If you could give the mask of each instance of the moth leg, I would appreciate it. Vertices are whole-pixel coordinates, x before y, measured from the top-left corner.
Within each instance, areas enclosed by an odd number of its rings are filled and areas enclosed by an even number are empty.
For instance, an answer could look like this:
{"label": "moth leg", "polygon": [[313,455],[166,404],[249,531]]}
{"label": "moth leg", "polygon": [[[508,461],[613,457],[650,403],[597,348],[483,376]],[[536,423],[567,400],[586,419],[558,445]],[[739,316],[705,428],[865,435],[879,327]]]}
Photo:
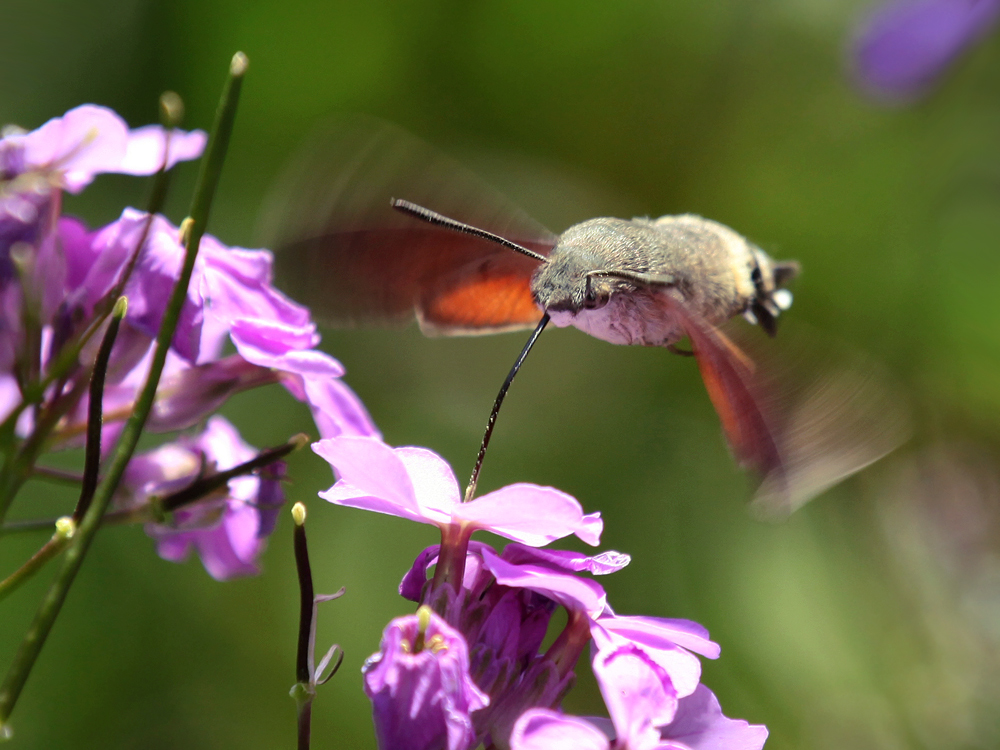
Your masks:
{"label": "moth leg", "polygon": [[674,344],[667,344],[665,348],[672,353],[678,355],[688,357],[695,356],[695,351],[688,349],[682,349],[678,347]]}
{"label": "moth leg", "polygon": [[623,270],[594,270],[587,273],[588,278],[598,276],[616,278],[635,283],[639,285],[650,287],[665,286],[673,286],[676,282],[675,277],[669,274],[657,274]]}

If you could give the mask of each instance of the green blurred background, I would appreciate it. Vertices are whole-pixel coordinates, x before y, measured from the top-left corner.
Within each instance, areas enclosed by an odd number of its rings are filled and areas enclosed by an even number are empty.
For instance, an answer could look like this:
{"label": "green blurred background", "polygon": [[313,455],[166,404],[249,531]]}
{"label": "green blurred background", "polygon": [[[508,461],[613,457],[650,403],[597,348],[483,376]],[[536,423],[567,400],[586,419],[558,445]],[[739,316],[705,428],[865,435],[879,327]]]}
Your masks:
{"label": "green blurred background", "polygon": [[[656,350],[614,347],[570,329],[546,331],[507,401],[483,475],[482,491],[520,480],[559,486],[607,519],[603,546],[632,553],[631,567],[603,581],[618,612],[693,618],[708,627],[724,654],[703,672],[727,714],[770,726],[769,748],[987,748],[1000,746],[1000,512],[996,450],[1000,443],[1000,284],[1000,39],[988,39],[955,67],[931,96],[908,109],[875,107],[851,86],[844,51],[865,2],[794,0],[423,3],[142,0],[5,0],[0,28],[0,120],[32,128],[84,101],[112,106],[135,127],[155,120],[158,93],[175,89],[187,102],[186,126],[209,126],[230,55],[245,50],[252,62],[210,229],[226,243],[254,247],[258,211],[269,186],[301,138],[325,115],[355,110],[389,118],[459,157],[555,231],[591,216],[695,212],[728,223],[778,257],[796,257],[804,267],[790,316],[881,357],[905,386],[914,405],[916,436],[904,449],[775,526],[755,522],[745,510],[753,485],[734,468],[693,362]],[[194,559],[183,566],[160,561],[140,528],[114,528],[101,533],[14,714],[15,746],[26,748],[276,748],[294,745],[292,682],[298,606],[288,517],[283,517],[257,578],[217,584]],[[388,619],[412,610],[396,593],[397,582],[420,548],[437,541],[433,528],[329,505],[314,496],[332,482],[328,466],[308,452],[292,458],[290,497],[307,501],[316,588],[348,594],[320,611],[319,645],[338,641],[347,652],[342,670],[319,694],[314,713],[314,749],[375,747],[359,671]],[[432,341],[411,330],[325,332],[324,347],[338,357],[390,443],[430,446],[468,474],[492,399],[525,336]],[[263,447],[312,427],[306,410],[278,389],[239,397],[224,410],[249,441]],[[107,175],[65,206],[95,225],[115,219],[125,204],[143,205],[148,183]],[[7,664],[48,582],[47,572],[2,605],[0,662]],[[70,498],[45,486],[31,486],[17,506],[18,517],[37,517],[69,508]],[[21,534],[0,544],[0,571],[14,570],[43,540]],[[565,706],[578,714],[604,712],[592,680],[585,673]],[[183,218],[195,169],[180,168],[168,214]]]}

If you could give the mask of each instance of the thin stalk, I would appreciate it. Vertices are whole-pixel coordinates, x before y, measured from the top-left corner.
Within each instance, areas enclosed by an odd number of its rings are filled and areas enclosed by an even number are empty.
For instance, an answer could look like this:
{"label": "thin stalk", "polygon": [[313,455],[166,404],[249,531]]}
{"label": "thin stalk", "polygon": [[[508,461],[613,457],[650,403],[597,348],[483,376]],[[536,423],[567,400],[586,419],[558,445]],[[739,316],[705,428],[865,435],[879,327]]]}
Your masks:
{"label": "thin stalk", "polygon": [[180,276],[172,291],[157,337],[149,373],[131,418],[127,421],[111,456],[106,474],[96,489],[93,500],[62,560],[62,565],[41,604],[0,687],[0,731],[5,726],[87,552],[104,514],[139,440],[154,399],[156,389],[187,293],[201,237],[204,232],[230,137],[243,76],[247,67],[247,59],[241,52],[234,56],[220,103],[207,153],[204,158],[189,218],[184,221],[185,257]]}
{"label": "thin stalk", "polygon": [[[227,484],[230,479],[245,475],[276,462],[290,453],[303,447],[308,443],[309,437],[301,433],[282,445],[262,451],[252,459],[224,471],[198,479],[190,485],[159,499],[156,507],[159,513],[176,511],[208,495]],[[117,525],[133,523],[142,523],[154,520],[157,516],[148,505],[105,514],[101,525]],[[0,526],[0,536],[7,534],[51,529],[59,519],[49,518],[12,521],[7,522]],[[76,477],[72,480],[78,485],[82,482],[80,477]]]}
{"label": "thin stalk", "polygon": [[56,530],[51,539],[23,565],[0,583],[0,602],[4,599],[41,569],[45,564],[63,551],[68,545],[76,529],[76,525],[71,518],[63,517],[56,522]]}
{"label": "thin stalk", "polygon": [[83,475],[54,467],[36,465],[32,467],[31,478],[47,481],[56,484],[67,485],[77,487],[82,483]]}
{"label": "thin stalk", "polygon": [[544,313],[502,385],[494,403],[470,480],[465,492],[463,502],[469,502],[474,497],[477,484],[482,465],[491,437],[498,414],[507,392],[513,380],[534,344],[549,321],[550,317],[548,313]]}
{"label": "thin stalk", "polygon": [[315,596],[305,530],[306,508],[303,503],[297,503],[293,506],[292,513],[295,524],[293,533],[294,551],[300,591],[300,621],[297,646],[296,669],[297,682],[292,691],[297,707],[298,750],[309,750],[311,738],[311,706],[316,693],[313,678],[312,650],[314,634]]}
{"label": "thin stalk", "polygon": [[266,466],[303,447],[310,441],[307,435],[300,433],[281,446],[262,451],[252,459],[229,469],[196,480],[190,485],[160,499],[159,507],[162,512],[172,512],[201,498],[225,486],[230,479],[247,474]]}
{"label": "thin stalk", "polygon": [[90,382],[84,472],[79,499],[72,517],[74,522],[78,524],[83,518],[93,498],[97,485],[100,466],[103,419],[103,398],[106,376],[112,350],[121,322],[127,312],[127,298],[119,297],[111,316],[110,322],[98,352]]}

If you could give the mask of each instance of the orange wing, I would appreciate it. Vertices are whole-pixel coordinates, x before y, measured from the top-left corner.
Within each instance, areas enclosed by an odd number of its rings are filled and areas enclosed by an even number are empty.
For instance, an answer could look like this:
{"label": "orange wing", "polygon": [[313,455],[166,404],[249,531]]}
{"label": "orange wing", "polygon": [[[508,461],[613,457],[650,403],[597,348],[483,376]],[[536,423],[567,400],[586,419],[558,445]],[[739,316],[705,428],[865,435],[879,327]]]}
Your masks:
{"label": "orange wing", "polygon": [[533,326],[541,315],[530,297],[529,281],[539,262],[483,239],[424,223],[390,208],[390,198],[401,198],[499,235],[546,255],[557,238],[465,169],[424,142],[387,123],[370,118],[350,118],[330,124],[307,144],[276,186],[262,221],[269,244],[276,248],[277,275],[282,286],[293,298],[305,302],[321,320],[336,325],[404,323],[416,317],[426,333],[443,335],[487,333]]}
{"label": "orange wing", "polygon": [[530,290],[531,266],[537,263],[508,251],[509,255],[496,255],[472,262],[448,274],[423,291],[417,307],[417,315],[422,330],[429,335],[444,335],[488,333],[519,329],[534,326],[542,316],[542,311],[535,303]]}

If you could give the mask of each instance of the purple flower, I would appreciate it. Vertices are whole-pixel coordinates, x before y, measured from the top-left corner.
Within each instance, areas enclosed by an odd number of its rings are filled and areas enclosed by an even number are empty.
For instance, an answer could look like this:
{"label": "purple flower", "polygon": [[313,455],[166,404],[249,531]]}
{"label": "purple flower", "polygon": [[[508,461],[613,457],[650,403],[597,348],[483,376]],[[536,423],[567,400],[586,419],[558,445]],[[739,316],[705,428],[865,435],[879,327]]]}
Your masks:
{"label": "purple flower", "polygon": [[[9,253],[18,242],[38,254],[43,252],[46,239],[50,240],[59,213],[61,189],[78,194],[99,173],[153,174],[162,166],[167,141],[166,131],[160,126],[149,126],[130,131],[124,121],[110,109],[94,105],[82,105],[30,132],[7,128],[0,140],[0,286],[5,285],[15,276]],[[187,132],[176,130],[171,133],[167,166],[199,157],[208,141],[204,131]]]}
{"label": "purple flower", "polygon": [[371,699],[378,746],[386,750],[464,750],[473,746],[475,739],[471,717],[473,712],[487,705],[489,700],[476,686],[469,675],[469,659],[465,639],[427,607],[421,607],[417,614],[394,619],[384,630],[379,652],[368,659],[363,670],[365,691]]}
{"label": "purple flower", "polygon": [[677,694],[667,673],[641,649],[632,645],[624,645],[608,650],[598,650],[592,661],[593,670],[616,731],[618,747],[639,750],[657,747],[660,737],[656,727],[671,722],[677,710]]}
{"label": "purple flower", "polygon": [[956,58],[968,47],[987,33],[1000,17],[1000,0],[895,0],[878,8],[865,22],[855,40],[852,54],[857,77],[861,85],[876,96],[888,100],[908,100],[923,94]]}
{"label": "purple flower", "polygon": [[600,616],[590,621],[593,649],[592,667],[611,717],[611,725],[600,719],[585,721],[548,710],[532,709],[519,715],[511,733],[511,747],[515,750],[586,748],[610,750],[759,750],[767,736],[767,728],[724,717],[714,696],[700,684],[700,665],[692,651],[715,659],[719,654],[719,646],[709,639],[707,631],[695,622],[651,617],[618,616],[607,607]]}
{"label": "purple flower", "polygon": [[723,715],[718,701],[713,693],[703,685],[699,685],[692,695],[680,699],[673,721],[660,729],[663,746],[672,750],[760,750],[764,745],[768,735],[768,729],[762,725],[752,725],[743,720],[729,719]]}
{"label": "purple flower", "polygon": [[503,537],[532,546],[540,546],[571,534],[592,545],[597,545],[603,525],[599,513],[584,515],[578,501],[554,488],[525,483],[510,485],[466,503],[462,503],[458,483],[450,467],[441,457],[427,449],[412,447],[392,448],[374,437],[338,437],[313,443],[313,450],[332,465],[339,480],[320,496],[333,503],[397,516],[459,533],[467,538],[475,530],[486,530]]}
{"label": "purple flower", "polygon": [[[188,428],[197,423],[237,392],[280,381],[293,396],[308,403],[322,435],[378,433],[356,395],[339,378],[345,373],[339,362],[314,348],[320,339],[306,309],[285,297],[271,285],[272,256],[268,251],[227,248],[208,234],[203,241],[148,427],[155,432]],[[65,261],[62,275],[49,274],[48,295],[59,302],[58,310],[42,321],[51,321],[53,351],[89,323],[98,305],[116,286],[149,221],[149,232],[133,273],[125,287],[130,307],[114,350],[105,393],[106,443],[110,443],[145,378],[153,343],[166,303],[180,270],[183,253],[177,229],[165,219],[127,208],[119,220],[91,234],[76,220],[60,218],[57,235]],[[62,432],[69,437],[81,435],[86,413],[85,397]],[[11,345],[5,346],[4,330],[0,328],[0,358],[7,349],[16,359],[18,331],[10,331]],[[228,337],[239,353],[219,359]]]}
{"label": "purple flower", "polygon": [[518,720],[512,733],[510,747],[514,750],[610,750],[613,746],[609,738],[591,722],[584,719],[563,714],[554,710],[537,708],[526,711]]}
{"label": "purple flower", "polygon": [[658,739],[648,732],[632,739],[632,744],[616,734],[617,724],[596,718],[585,719],[567,715],[548,709],[531,709],[520,717],[511,736],[512,750],[642,750],[647,747],[656,750],[762,750],[768,735],[767,727],[760,725],[750,725],[746,721],[730,719],[724,716],[713,693],[702,685],[692,695],[678,700],[676,713],[672,721],[658,730]]}
{"label": "purple flower", "polygon": [[601,616],[591,622],[591,633],[596,649],[606,651],[625,646],[639,649],[667,675],[678,697],[684,697],[694,692],[699,683],[701,672],[700,662],[691,651],[713,659],[718,658],[720,651],[719,646],[710,640],[708,631],[697,623],[688,620],[670,619],[645,616],[619,616],[606,609]]}
{"label": "purple flower", "polygon": [[[716,697],[709,689],[701,685],[690,696],[674,701],[662,688],[655,666],[627,650],[618,650],[604,655],[599,666],[595,659],[595,671],[612,718],[611,722],[598,718],[581,719],[548,709],[535,708],[525,712],[517,721],[511,736],[511,750],[762,750],[768,735],[766,727],[728,718],[723,715]],[[671,713],[672,717],[667,724],[657,727],[655,723]]]}
{"label": "purple flower", "polygon": [[[172,525],[157,523],[146,525],[147,533],[157,541],[157,552],[165,559],[181,563],[195,548],[209,574],[218,580],[259,573],[257,559],[264,548],[267,535],[273,530],[275,517],[284,499],[278,478],[281,470],[264,476],[247,475],[230,479],[223,491],[175,512]],[[208,419],[206,430],[194,439],[184,437],[133,458],[127,468],[117,506],[125,509],[145,506],[151,498],[164,496],[181,489],[200,477],[228,469],[253,458],[257,452],[242,440],[234,427],[220,415]]]}
{"label": "purple flower", "polygon": [[[500,556],[488,544],[470,542],[462,586],[457,596],[446,598],[445,618],[461,632],[469,645],[472,676],[480,688],[490,696],[490,706],[476,713],[473,720],[479,737],[489,737],[489,743],[504,748],[516,718],[531,706],[556,706],[574,681],[574,665],[590,640],[589,620],[607,608],[604,589],[594,581],[578,576],[580,571],[608,574],[628,565],[629,557],[613,551],[590,557],[575,552],[546,550],[509,543]],[[399,587],[402,596],[427,603],[437,599],[433,585],[428,586],[427,570],[436,563],[440,545],[422,551]],[[553,613],[560,604],[569,614],[567,625],[548,649],[540,650]]]}
{"label": "purple flower", "polygon": [[[0,177],[4,182],[11,181],[22,175],[34,173],[42,175],[50,186],[78,193],[99,173],[121,173],[135,175],[149,175],[159,170],[163,162],[166,132],[161,126],[153,125],[130,131],[126,123],[115,112],[105,107],[88,104],[74,108],[61,117],[53,118],[36,130],[29,132],[7,132],[0,141]],[[180,161],[194,159],[200,156],[207,142],[206,134],[199,130],[188,132],[177,130],[171,134],[168,168]]]}

